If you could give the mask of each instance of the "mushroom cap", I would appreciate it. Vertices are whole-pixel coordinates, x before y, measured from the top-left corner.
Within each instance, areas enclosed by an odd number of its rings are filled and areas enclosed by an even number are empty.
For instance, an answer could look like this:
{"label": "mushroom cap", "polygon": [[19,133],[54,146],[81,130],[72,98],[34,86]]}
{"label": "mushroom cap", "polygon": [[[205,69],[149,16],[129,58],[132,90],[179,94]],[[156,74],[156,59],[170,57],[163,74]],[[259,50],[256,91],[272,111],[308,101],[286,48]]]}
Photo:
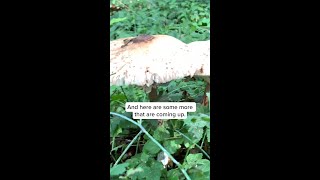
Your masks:
{"label": "mushroom cap", "polygon": [[[111,85],[127,85],[134,84],[140,86],[149,86],[155,83],[165,83],[175,79],[180,79],[187,76],[200,75],[210,75],[209,69],[202,66],[206,66],[205,61],[209,60],[208,55],[209,52],[204,52],[204,48],[200,48],[201,52],[199,55],[199,49],[196,44],[191,43],[188,45],[173,37],[165,35],[152,35],[154,36],[143,35],[143,36],[118,39],[110,42],[110,67],[111,71],[110,80]],[[202,41],[201,46],[205,46]]]}
{"label": "mushroom cap", "polygon": [[195,72],[194,76],[200,76],[204,78],[206,82],[209,82],[210,84],[210,40],[206,40],[208,41],[197,41],[189,43],[188,45],[192,50],[197,52],[196,58],[195,56],[194,58],[198,59],[199,63],[201,64],[201,68]]}

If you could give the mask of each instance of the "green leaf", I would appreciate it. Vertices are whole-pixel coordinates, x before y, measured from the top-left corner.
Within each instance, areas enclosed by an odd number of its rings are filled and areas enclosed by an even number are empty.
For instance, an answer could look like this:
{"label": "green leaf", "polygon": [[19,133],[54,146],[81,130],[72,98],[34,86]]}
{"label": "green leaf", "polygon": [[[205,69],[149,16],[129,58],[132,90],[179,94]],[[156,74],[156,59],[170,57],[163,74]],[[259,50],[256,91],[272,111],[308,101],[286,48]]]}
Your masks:
{"label": "green leaf", "polygon": [[140,167],[136,167],[138,168],[134,168],[127,170],[126,176],[129,176],[127,177],[131,176],[135,175],[135,174],[143,172],[143,169]]}
{"label": "green leaf", "polygon": [[123,94],[115,94],[111,96],[111,101],[116,101],[125,102],[126,100],[126,96]]}
{"label": "green leaf", "polygon": [[[197,116],[188,116],[188,117],[184,122],[187,127],[188,131],[188,133],[186,135],[195,143],[199,142],[203,136],[204,130],[204,126],[206,126],[208,122],[201,120],[201,118]],[[189,141],[186,141],[186,143],[189,143]]]}
{"label": "green leaf", "polygon": [[206,159],[202,159],[198,161],[197,164],[198,164],[197,168],[204,172],[206,172],[210,171],[210,161]]}
{"label": "green leaf", "polygon": [[177,88],[177,84],[176,81],[171,81],[168,86],[169,87],[167,87],[169,92],[173,91],[174,90]]}
{"label": "green leaf", "polygon": [[184,92],[179,92],[177,93],[171,94],[167,97],[171,100],[169,101],[173,101],[176,102],[181,100],[183,96],[182,93]]}
{"label": "green leaf", "polygon": [[[129,175],[131,179],[139,179],[156,180],[160,180],[161,174],[161,170],[163,170],[163,164],[155,160],[152,160],[148,163],[143,163],[139,164],[137,168],[126,173],[129,174]],[[134,173],[132,172],[135,171]]]}
{"label": "green leaf", "polygon": [[115,91],[119,88],[116,86],[110,86],[110,97],[114,92],[115,94]]}
{"label": "green leaf", "polygon": [[147,162],[150,157],[151,156],[145,153],[142,153],[141,156],[141,161],[145,163]]}
{"label": "green leaf", "polygon": [[169,137],[170,137],[170,133],[166,128],[165,130],[164,126],[159,126],[154,132],[153,136],[156,140],[160,142]]}
{"label": "green leaf", "polygon": [[116,23],[124,21],[128,18],[126,17],[122,18],[115,18],[111,19],[110,23],[110,27],[111,26]]}
{"label": "green leaf", "polygon": [[183,175],[179,169],[173,169],[169,171],[168,172],[167,176],[168,180],[180,180]]}
{"label": "green leaf", "polygon": [[174,140],[168,140],[170,141],[165,141],[163,145],[166,150],[171,154],[174,154],[177,150],[181,148],[181,145],[176,142],[178,141]]}
{"label": "green leaf", "polygon": [[150,173],[150,167],[148,167],[145,163],[141,163],[137,168],[141,168],[143,170],[135,174],[134,175],[133,177],[136,177],[132,179],[145,179],[148,174],[149,171]]}
{"label": "green leaf", "polygon": [[186,162],[189,164],[195,164],[195,166],[197,161],[202,159],[203,155],[202,153],[198,153],[196,154],[189,154],[186,158]]}
{"label": "green leaf", "polygon": [[147,140],[151,140],[150,139],[145,133],[143,136],[143,139]]}
{"label": "green leaf", "polygon": [[204,9],[202,7],[198,6],[198,10],[200,11],[204,11]]}
{"label": "green leaf", "polygon": [[116,176],[122,174],[126,171],[126,167],[130,164],[128,163],[121,163],[123,164],[119,164],[115,166],[110,169],[110,175],[112,176]]}
{"label": "green leaf", "polygon": [[197,161],[201,160],[203,155],[202,153],[197,153],[199,154],[189,154],[186,158],[186,160],[183,164],[183,165],[186,169],[190,169],[196,166],[197,165]]}
{"label": "green leaf", "polygon": [[122,134],[122,128],[118,126],[117,127],[115,131],[114,130],[114,135],[112,136],[116,136],[120,134],[121,132]]}
{"label": "green leaf", "polygon": [[192,147],[191,146],[192,144],[188,141],[190,140],[185,140],[184,145],[186,148]]}
{"label": "green leaf", "polygon": [[143,148],[143,152],[144,152],[150,155],[156,155],[160,150],[160,149],[152,140],[148,140],[146,144],[145,144]]}
{"label": "green leaf", "polygon": [[[201,120],[208,122],[210,122],[210,116],[201,116]],[[207,123],[206,125],[208,128],[208,124],[210,127],[210,123]]]}
{"label": "green leaf", "polygon": [[143,154],[137,154],[135,155],[129,159],[125,161],[127,162],[125,163],[128,163],[130,168],[134,168],[141,163],[141,155]]}
{"label": "green leaf", "polygon": [[161,171],[163,168],[163,167],[162,163],[161,163],[157,161],[152,161],[150,168],[150,171],[146,173],[146,179],[149,180],[160,180],[161,175]]}
{"label": "green leaf", "polygon": [[183,163],[183,167],[187,169],[188,169],[188,174],[190,175],[191,179],[204,179],[209,178],[210,174],[210,161],[206,159],[202,159],[203,154],[201,153],[197,153],[199,154],[189,154],[186,158],[185,162]]}
{"label": "green leaf", "polygon": [[197,127],[202,128],[208,124],[208,122],[202,120],[200,116],[190,115],[192,116],[187,116],[189,117],[184,120],[184,124],[190,127],[191,128],[199,128]]}
{"label": "green leaf", "polygon": [[206,180],[210,179],[210,172],[204,172],[198,169],[192,169],[188,170],[188,173],[189,175],[192,180]]}
{"label": "green leaf", "polygon": [[112,118],[110,120],[110,134],[112,137],[117,135],[117,130],[119,126],[119,121]]}

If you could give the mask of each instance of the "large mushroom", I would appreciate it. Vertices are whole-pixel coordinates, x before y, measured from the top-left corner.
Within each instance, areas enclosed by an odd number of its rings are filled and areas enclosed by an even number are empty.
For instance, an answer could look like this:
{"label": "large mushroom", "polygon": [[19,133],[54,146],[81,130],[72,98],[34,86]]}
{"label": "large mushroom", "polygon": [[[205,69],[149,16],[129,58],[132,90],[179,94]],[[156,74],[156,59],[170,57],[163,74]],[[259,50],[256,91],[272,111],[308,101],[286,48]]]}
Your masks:
{"label": "large mushroom", "polygon": [[[167,83],[172,80],[179,79],[190,76],[190,77],[197,76],[210,77],[210,61],[209,57],[210,49],[210,41],[199,41],[188,44],[186,44],[176,38],[166,35],[139,35],[141,36],[118,39],[110,42],[110,69],[111,67],[110,82],[111,85],[137,85],[147,88],[149,93],[150,101],[154,101],[156,93],[155,84]],[[208,82],[211,78],[204,78]]]}

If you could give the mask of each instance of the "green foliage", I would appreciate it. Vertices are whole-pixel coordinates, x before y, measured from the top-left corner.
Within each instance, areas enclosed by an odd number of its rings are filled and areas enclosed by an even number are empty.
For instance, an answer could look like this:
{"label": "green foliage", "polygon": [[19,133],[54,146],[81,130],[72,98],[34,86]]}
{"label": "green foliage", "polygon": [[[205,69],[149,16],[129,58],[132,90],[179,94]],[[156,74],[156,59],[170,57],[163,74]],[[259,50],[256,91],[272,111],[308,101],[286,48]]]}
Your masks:
{"label": "green foliage", "polygon": [[168,172],[167,174],[168,180],[178,180],[183,179],[183,174],[177,169],[173,169],[169,171]]}
{"label": "green foliage", "polygon": [[181,140],[183,139],[178,139],[180,140],[171,140],[165,141],[163,145],[164,145],[164,146],[168,151],[170,154],[173,154],[177,152],[177,150],[181,148],[182,141]]}
{"label": "green foliage", "polygon": [[126,163],[122,163],[124,164],[119,164],[115,166],[110,169],[110,175],[113,176],[119,175],[124,173],[126,171],[126,167],[130,164]]}
{"label": "green foliage", "polygon": [[163,167],[161,163],[152,158],[150,158],[150,156],[144,153],[141,153],[136,155],[130,159],[126,161],[126,164],[129,164],[129,169],[127,170],[126,177],[130,179],[144,179],[144,178],[152,180],[153,179],[160,179],[160,177],[162,173]]}
{"label": "green foliage", "polygon": [[183,164],[183,165],[187,170],[188,168],[188,172],[192,180],[193,179],[206,180],[210,178],[210,161],[206,159],[202,159],[202,154],[191,154],[186,157],[186,161]]}
{"label": "green foliage", "polygon": [[[201,115],[196,116],[194,115],[190,115],[192,116],[188,116],[187,119],[184,120],[184,125],[186,126],[187,132],[189,138],[193,139],[193,143],[197,143],[202,139],[204,131],[204,127],[206,127],[207,131],[209,129],[210,131],[210,121],[207,121],[208,117],[204,117]],[[184,146],[189,147],[189,145],[193,145],[189,143],[191,142],[186,142]]]}
{"label": "green foliage", "polygon": [[170,137],[170,133],[164,126],[160,126],[154,131],[153,136],[157,141],[161,142],[165,140],[166,138]]}
{"label": "green foliage", "polygon": [[143,151],[144,152],[151,155],[157,155],[155,154],[159,153],[160,149],[153,141],[149,140],[144,144]]}
{"label": "green foliage", "polygon": [[[186,79],[177,80],[169,82],[169,83],[170,84],[166,85],[159,86],[158,91],[162,96],[158,101],[163,102],[173,102],[188,101],[192,102],[197,101],[199,101],[199,98],[202,97],[205,89],[205,83],[203,80],[191,81],[186,78]],[[186,94],[188,95],[183,95]]]}
{"label": "green foliage", "polygon": [[122,1],[124,2],[117,1],[111,2],[111,4],[120,7],[121,10],[117,11],[111,11],[110,18],[110,38],[113,39],[136,36],[140,34],[164,34],[173,36],[187,43],[198,40],[206,40],[210,38],[210,0],[204,1],[191,0],[187,1],[179,0],[164,0],[160,1],[152,0],[136,0],[131,3],[128,1]]}
{"label": "green foliage", "polygon": [[[201,149],[205,146],[209,146],[210,140],[210,113],[208,110],[205,114],[196,112],[189,115],[187,119],[183,120],[168,120],[159,125],[156,120],[144,120],[142,124],[145,127],[155,140],[159,142],[174,158],[181,159],[182,166],[187,172],[191,179],[207,179],[210,175],[210,161],[207,159],[203,159],[203,153],[193,154],[189,150],[208,151]],[[140,147],[135,147],[137,150],[133,156],[124,161],[122,161],[125,165],[118,167],[119,165],[112,167],[114,172],[114,179],[120,178],[129,179],[185,179],[185,177],[178,167],[174,166],[163,168],[163,165],[156,158],[161,151],[160,147],[145,135],[140,137]],[[130,134],[124,134],[123,132],[127,129],[134,129],[133,127],[126,125],[125,120],[115,117],[110,117],[111,123],[110,127],[116,126],[112,132],[113,132],[114,137],[121,137],[120,135],[127,139],[134,139],[131,137],[136,135],[138,131]],[[123,145],[120,141],[115,141],[112,143],[113,147]],[[113,151],[114,156],[119,157],[119,153]],[[180,130],[183,134],[183,136],[175,131]]]}
{"label": "green foliage", "polygon": [[[110,168],[111,179],[148,179],[153,180],[166,179],[171,180],[190,179],[209,179],[210,173],[210,163],[209,159],[210,141],[210,107],[201,104],[202,98],[204,94],[206,83],[200,78],[186,78],[173,81],[158,86],[158,102],[197,102],[197,112],[188,113],[188,118],[184,120],[169,120],[163,121],[160,125],[157,120],[144,120],[138,121],[153,138],[164,147],[177,162],[167,166],[164,168],[162,163],[157,160],[157,155],[163,151],[153,140],[144,133],[139,136],[134,142],[131,142],[141,130],[138,126],[121,117],[110,115],[110,143],[112,147],[110,154],[112,160]],[[110,40],[126,37],[136,36],[140,34],[164,34],[173,36],[187,43],[195,41],[206,40],[210,39],[210,0],[192,0],[188,1],[180,0],[165,0],[161,1],[153,0],[134,0],[130,1],[118,0],[110,0]],[[149,102],[148,94],[141,87],[133,86],[110,86],[110,112],[115,112],[131,119],[132,113],[125,112],[125,102]],[[184,168],[188,174],[187,177],[180,168]],[[112,166],[119,158],[119,164]],[[120,156],[123,152],[127,153],[121,158]],[[206,94],[210,98],[210,92]]]}

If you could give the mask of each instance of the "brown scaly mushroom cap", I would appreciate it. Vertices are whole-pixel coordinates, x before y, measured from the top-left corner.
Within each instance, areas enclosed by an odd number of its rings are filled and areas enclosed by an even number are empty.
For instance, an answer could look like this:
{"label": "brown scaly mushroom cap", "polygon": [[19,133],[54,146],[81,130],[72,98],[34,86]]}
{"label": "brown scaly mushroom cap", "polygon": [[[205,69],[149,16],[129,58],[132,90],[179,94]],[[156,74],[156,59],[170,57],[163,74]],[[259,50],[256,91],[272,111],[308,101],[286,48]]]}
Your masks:
{"label": "brown scaly mushroom cap", "polygon": [[[173,37],[165,35],[139,35],[141,36],[118,39],[110,42],[110,69],[111,67],[110,82],[111,85],[127,85],[134,84],[140,86],[149,86],[155,83],[165,83],[175,79],[180,79],[189,76],[199,75],[202,76],[210,75],[210,70],[208,66],[209,62],[209,55],[210,46],[205,48],[198,48],[195,42],[188,45]],[[202,42],[201,47],[206,45]],[[210,43],[205,41],[207,46]]]}

